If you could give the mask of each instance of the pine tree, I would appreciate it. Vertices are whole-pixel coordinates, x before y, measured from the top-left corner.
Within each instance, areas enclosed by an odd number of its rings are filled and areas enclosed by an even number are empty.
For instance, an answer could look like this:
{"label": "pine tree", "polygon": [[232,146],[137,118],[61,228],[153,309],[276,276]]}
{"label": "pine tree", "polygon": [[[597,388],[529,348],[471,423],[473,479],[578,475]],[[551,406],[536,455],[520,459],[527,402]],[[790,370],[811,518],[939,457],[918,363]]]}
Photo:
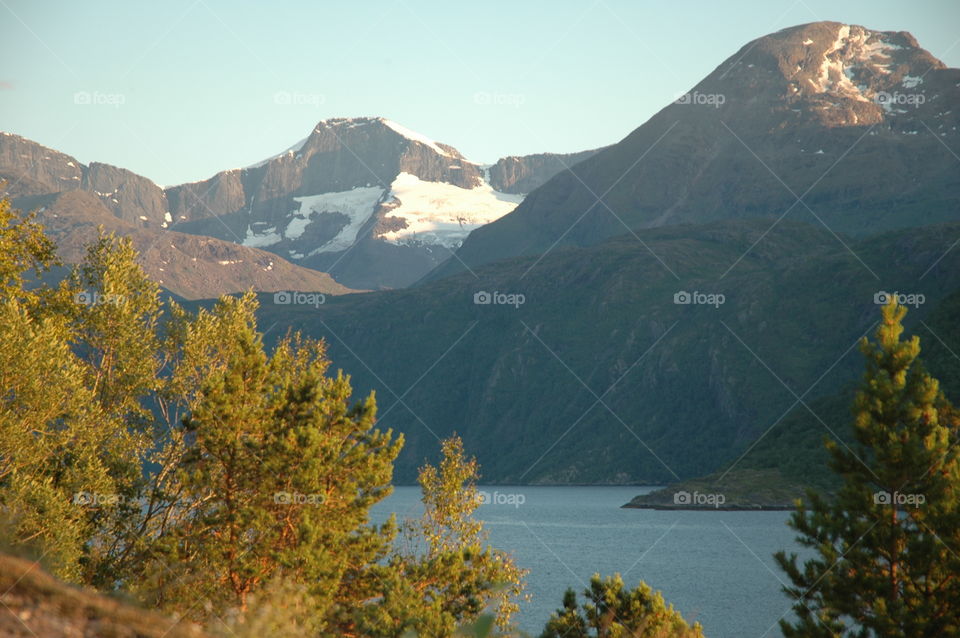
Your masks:
{"label": "pine tree", "polygon": [[893,303],[882,308],[882,320],[872,343],[864,339],[860,347],[866,359],[866,373],[854,404],[853,447],[828,441],[832,470],[841,476],[844,483],[832,500],[810,493],[808,505],[800,504],[788,524],[798,532],[798,541],[816,554],[799,567],[797,554],[777,553],[776,559],[793,584],[784,590],[794,600],[797,619],[780,621],[786,637],[871,636],[914,638],[925,636],[960,635],[960,472],[957,414],[940,390],[938,382],[925,371],[919,361],[919,338],[901,340],[906,309]]}
{"label": "pine tree", "polygon": [[163,607],[202,620],[235,609],[245,612],[250,598],[263,590],[279,572],[291,582],[306,585],[318,617],[337,617],[339,609],[361,605],[357,584],[390,544],[390,534],[368,524],[368,509],[389,494],[393,463],[403,439],[375,429],[376,404],[372,395],[351,407],[349,379],[343,375],[329,376],[323,344],[292,336],[282,340],[270,357],[265,353],[253,313],[256,306],[251,295],[239,300],[224,297],[214,315],[231,318],[222,337],[224,364],[206,376],[191,412],[183,422],[186,445],[171,492],[185,511],[155,539],[150,584],[142,589]]}
{"label": "pine tree", "polygon": [[667,606],[660,592],[655,592],[646,584],[642,582],[632,590],[626,589],[619,574],[603,579],[596,573],[591,579],[589,587],[582,592],[587,601],[579,605],[575,593],[571,588],[565,592],[562,608],[552,614],[540,638],[617,638],[629,636],[636,638],[702,638],[702,631],[699,624],[689,625],[671,605]]}

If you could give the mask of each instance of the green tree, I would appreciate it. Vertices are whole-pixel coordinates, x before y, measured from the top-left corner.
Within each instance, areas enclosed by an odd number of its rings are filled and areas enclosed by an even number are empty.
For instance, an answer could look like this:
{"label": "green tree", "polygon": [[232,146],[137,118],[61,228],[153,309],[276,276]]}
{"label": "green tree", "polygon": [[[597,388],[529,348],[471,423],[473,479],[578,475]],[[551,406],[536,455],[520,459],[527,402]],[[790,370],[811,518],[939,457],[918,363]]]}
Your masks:
{"label": "green tree", "polygon": [[[125,240],[102,236],[70,279],[53,289],[38,279],[56,262],[53,246],[30,216],[11,209],[8,201],[0,201],[0,352],[0,507],[14,523],[13,543],[33,543],[56,574],[68,580],[88,584],[108,584],[119,578],[117,538],[139,512],[136,499],[143,487],[141,465],[151,444],[150,436],[130,427],[136,414],[142,423],[141,388],[121,382],[151,362],[150,352],[142,350],[154,327],[143,324],[143,314],[135,309],[136,294],[151,287],[134,262],[135,256]],[[106,287],[126,302],[98,305]],[[105,347],[105,336],[125,333],[138,335]],[[140,385],[152,383],[153,370],[140,375]],[[82,278],[91,288],[84,294],[78,284]]]}
{"label": "green tree", "polygon": [[671,605],[667,606],[660,592],[655,592],[646,584],[642,582],[632,590],[626,589],[619,574],[603,579],[596,573],[591,579],[589,587],[582,592],[587,601],[579,605],[574,590],[568,589],[564,596],[562,608],[552,614],[540,638],[702,638],[702,630],[698,623],[690,626]]}
{"label": "green tree", "polygon": [[403,439],[374,428],[376,407],[373,395],[351,407],[349,379],[341,374],[330,377],[322,343],[291,337],[282,340],[270,357],[265,354],[254,316],[256,303],[251,294],[242,299],[222,298],[213,314],[231,320],[223,327],[224,367],[209,372],[184,424],[186,445],[171,492],[185,511],[156,538],[152,575],[147,591],[160,606],[200,619],[235,608],[246,612],[248,599],[266,586],[278,571],[307,587],[319,616],[337,617],[339,609],[362,605],[364,598],[356,596],[367,571],[386,551],[392,534],[368,524],[368,509],[389,494],[393,463]]}
{"label": "green tree", "polygon": [[454,635],[457,627],[479,622],[489,608],[501,629],[510,629],[512,616],[519,608],[518,601],[524,599],[526,571],[517,566],[512,556],[486,544],[487,536],[482,523],[472,516],[482,501],[476,485],[480,470],[475,459],[466,459],[461,439],[455,435],[441,442],[442,458],[438,468],[427,463],[419,472],[424,512],[421,518],[405,521],[399,545],[386,564],[378,570],[380,595],[376,604],[365,609],[358,623],[361,634],[398,637],[413,631],[417,636],[442,637]]}
{"label": "green tree", "polygon": [[5,540],[35,549],[64,579],[110,591],[127,590],[158,606],[247,636],[282,631],[290,635],[400,635],[411,627],[428,636],[452,636],[459,626],[486,632],[488,606],[506,629],[523,589],[523,575],[510,556],[488,546],[481,522],[471,517],[478,505],[476,460],[466,460],[458,437],[444,442],[442,464],[421,471],[425,517],[405,525],[402,548],[393,546],[399,532],[393,517],[380,527],[369,524],[368,509],[389,494],[393,463],[403,440],[377,428],[374,395],[352,405],[349,377],[330,374],[324,344],[292,335],[266,354],[256,323],[255,295],[222,298],[212,309],[189,314],[174,302],[160,303],[160,289],[140,270],[131,241],[101,232],[80,264],[56,288],[36,281],[55,260],[54,249],[38,224],[0,200],[0,495]]}
{"label": "green tree", "polygon": [[828,500],[810,492],[809,505],[799,504],[788,525],[798,532],[798,541],[816,554],[800,567],[796,554],[777,553],[776,560],[793,583],[784,590],[795,602],[796,619],[780,621],[786,637],[878,636],[907,638],[960,635],[960,469],[957,415],[935,380],[923,368],[918,359],[920,350],[919,337],[901,340],[906,309],[894,303],[882,308],[882,319],[872,343],[864,339],[860,347],[866,359],[866,373],[854,405],[854,444],[850,447],[827,441],[832,468],[844,481],[835,498]]}
{"label": "green tree", "polygon": [[10,542],[15,546],[31,543],[61,577],[75,581],[81,579],[80,561],[92,526],[85,513],[72,505],[72,494],[91,484],[108,486],[110,482],[94,451],[96,416],[91,396],[81,382],[81,367],[70,349],[70,332],[66,319],[49,311],[49,295],[39,288],[27,289],[25,282],[42,276],[44,272],[57,263],[53,246],[31,216],[12,209],[8,200],[0,200],[0,369],[0,507],[12,526]]}
{"label": "green tree", "polygon": [[151,489],[149,475],[144,472],[145,465],[155,464],[165,430],[150,409],[152,398],[163,384],[160,372],[163,365],[157,333],[161,314],[160,289],[140,267],[131,240],[100,230],[97,239],[88,247],[86,256],[60,287],[72,296],[62,312],[71,320],[72,348],[82,365],[84,382],[99,412],[99,427],[109,435],[109,445],[103,449],[102,458],[115,480],[108,501],[92,508],[96,533],[88,542],[88,549],[97,551],[86,559],[84,582],[100,588],[109,589],[138,569],[133,549],[146,524],[143,503]]}

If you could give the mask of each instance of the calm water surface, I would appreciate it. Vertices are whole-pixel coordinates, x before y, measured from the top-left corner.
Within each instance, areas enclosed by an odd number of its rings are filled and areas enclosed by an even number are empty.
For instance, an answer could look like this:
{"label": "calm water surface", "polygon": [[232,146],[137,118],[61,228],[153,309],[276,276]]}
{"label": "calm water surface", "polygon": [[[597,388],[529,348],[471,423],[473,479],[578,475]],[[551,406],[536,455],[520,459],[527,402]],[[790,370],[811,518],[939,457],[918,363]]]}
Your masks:
{"label": "calm water surface", "polygon": [[[780,592],[782,575],[771,557],[776,550],[797,551],[792,532],[785,525],[789,512],[679,512],[621,509],[633,496],[653,488],[622,487],[480,487],[491,496],[490,503],[477,509],[477,516],[484,520],[493,546],[513,553],[519,565],[530,570],[527,581],[532,600],[522,606],[518,621],[521,629],[536,637],[553,610],[560,606],[565,588],[574,587],[579,595],[595,571],[604,576],[619,572],[630,587],[643,580],[662,593],[690,621],[700,621],[708,638],[757,638],[781,635],[776,621],[790,610],[789,600]],[[420,515],[420,488],[403,486],[372,511],[374,520],[381,522],[393,511],[401,518]]]}

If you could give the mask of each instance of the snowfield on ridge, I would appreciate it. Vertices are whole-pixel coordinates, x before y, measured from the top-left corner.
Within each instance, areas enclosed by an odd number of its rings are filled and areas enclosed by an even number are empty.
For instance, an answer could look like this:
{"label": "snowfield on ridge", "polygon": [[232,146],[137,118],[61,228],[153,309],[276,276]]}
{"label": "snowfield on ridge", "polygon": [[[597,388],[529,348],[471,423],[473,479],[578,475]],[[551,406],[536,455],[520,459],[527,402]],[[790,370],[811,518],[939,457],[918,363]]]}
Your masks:
{"label": "snowfield on ridge", "polygon": [[380,238],[395,244],[422,242],[444,245],[449,248],[458,247],[470,232],[478,227],[496,220],[513,210],[524,199],[523,195],[498,192],[486,181],[472,189],[465,189],[448,183],[424,181],[412,174],[401,172],[391,185],[390,196],[399,201],[399,205],[386,214],[387,219],[402,219],[406,224],[405,228],[383,233]]}

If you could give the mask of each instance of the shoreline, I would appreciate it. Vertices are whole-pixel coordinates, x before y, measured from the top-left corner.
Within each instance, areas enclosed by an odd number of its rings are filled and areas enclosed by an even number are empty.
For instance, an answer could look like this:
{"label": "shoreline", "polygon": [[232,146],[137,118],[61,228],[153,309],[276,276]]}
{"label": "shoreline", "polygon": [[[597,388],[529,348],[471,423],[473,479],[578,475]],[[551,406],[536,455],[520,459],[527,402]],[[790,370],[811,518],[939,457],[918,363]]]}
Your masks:
{"label": "shoreline", "polygon": [[755,505],[736,505],[710,506],[696,506],[648,503],[644,504],[636,504],[631,502],[621,506],[621,509],[642,509],[668,511],[791,511],[797,508],[791,504]]}

